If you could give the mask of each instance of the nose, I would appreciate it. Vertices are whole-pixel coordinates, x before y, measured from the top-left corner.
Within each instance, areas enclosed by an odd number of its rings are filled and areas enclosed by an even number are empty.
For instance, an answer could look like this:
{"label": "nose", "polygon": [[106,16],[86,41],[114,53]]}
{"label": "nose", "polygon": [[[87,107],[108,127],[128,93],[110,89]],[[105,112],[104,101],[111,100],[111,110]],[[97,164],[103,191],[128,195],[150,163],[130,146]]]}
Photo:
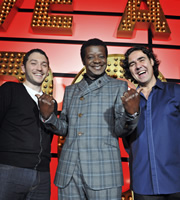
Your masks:
{"label": "nose", "polygon": [[136,63],[136,67],[137,69],[141,68],[141,64],[138,60]]}
{"label": "nose", "polygon": [[37,70],[42,71],[42,67],[40,63],[37,63]]}
{"label": "nose", "polygon": [[97,63],[101,62],[100,58],[97,56],[95,56],[93,61],[95,62],[93,63]]}

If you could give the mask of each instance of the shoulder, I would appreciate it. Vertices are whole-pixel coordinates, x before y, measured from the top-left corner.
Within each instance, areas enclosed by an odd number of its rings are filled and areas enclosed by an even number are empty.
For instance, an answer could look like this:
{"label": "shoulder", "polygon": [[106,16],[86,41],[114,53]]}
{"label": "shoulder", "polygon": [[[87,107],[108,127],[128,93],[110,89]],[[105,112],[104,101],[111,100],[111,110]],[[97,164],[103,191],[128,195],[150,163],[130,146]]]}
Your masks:
{"label": "shoulder", "polygon": [[83,79],[76,83],[66,86],[65,90],[69,90],[67,91],[72,90],[73,90],[78,87],[84,86],[86,82],[84,79],[83,77]]}
{"label": "shoulder", "polygon": [[65,89],[65,91],[69,91],[74,89],[76,87],[78,87],[76,86],[80,83],[74,83],[74,84],[66,86]]}
{"label": "shoulder", "polygon": [[7,98],[11,99],[9,98],[13,97],[15,98],[15,97],[19,98],[19,96],[23,94],[23,84],[21,83],[9,82],[5,82],[4,84],[0,86],[0,93],[4,95],[2,97],[6,99]]}
{"label": "shoulder", "polygon": [[26,92],[25,88],[22,83],[11,82],[7,82],[3,84],[0,88],[0,92],[3,93],[3,94],[8,96],[8,95],[10,96],[11,95],[15,97],[15,96],[19,97],[20,94],[21,96]]}
{"label": "shoulder", "polygon": [[180,90],[180,84],[173,83],[167,82],[162,82],[162,83],[166,89],[175,90]]}
{"label": "shoulder", "polygon": [[127,87],[128,83],[127,85],[127,81],[114,78],[110,77],[107,79],[109,79],[109,83],[113,85],[117,85],[119,87]]}
{"label": "shoulder", "polygon": [[168,94],[172,96],[180,97],[180,85],[175,83],[170,83],[164,82],[163,85],[164,85],[164,89],[166,92]]}
{"label": "shoulder", "polygon": [[6,82],[0,86],[2,87],[0,88],[13,89],[17,89],[15,88],[19,89],[23,87],[23,84],[22,83],[10,82]]}

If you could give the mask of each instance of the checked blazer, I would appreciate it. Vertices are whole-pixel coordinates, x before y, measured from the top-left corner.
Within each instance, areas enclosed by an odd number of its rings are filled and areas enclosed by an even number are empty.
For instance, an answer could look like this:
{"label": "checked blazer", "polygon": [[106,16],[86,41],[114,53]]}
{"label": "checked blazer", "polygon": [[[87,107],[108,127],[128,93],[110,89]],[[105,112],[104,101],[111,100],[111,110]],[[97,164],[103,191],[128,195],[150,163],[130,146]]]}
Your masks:
{"label": "checked blazer", "polygon": [[122,104],[121,97],[128,88],[127,83],[124,81],[114,79],[105,74],[89,85],[84,78],[78,83],[66,87],[63,102],[63,108],[59,119],[52,115],[50,119],[46,122],[47,126],[52,127],[59,135],[66,136],[66,140],[62,149],[55,177],[55,185],[61,188],[66,187],[72,176],[77,162],[80,162],[84,180],[87,185],[92,189],[98,190],[108,188],[123,186],[123,180],[120,151],[118,142],[118,138],[129,134],[133,131],[137,124],[137,118],[135,119],[127,115]]}

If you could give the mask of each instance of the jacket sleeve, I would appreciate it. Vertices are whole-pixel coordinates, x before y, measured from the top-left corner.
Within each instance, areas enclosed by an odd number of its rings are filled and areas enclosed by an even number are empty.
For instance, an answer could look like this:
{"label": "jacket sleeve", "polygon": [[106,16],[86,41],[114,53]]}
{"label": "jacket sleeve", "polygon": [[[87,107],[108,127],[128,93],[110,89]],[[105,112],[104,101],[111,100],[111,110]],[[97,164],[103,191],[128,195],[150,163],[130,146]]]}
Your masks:
{"label": "jacket sleeve", "polygon": [[49,130],[56,134],[61,136],[65,136],[67,135],[68,125],[67,109],[67,105],[68,101],[67,103],[68,97],[67,99],[68,94],[66,89],[65,92],[63,100],[63,106],[59,119],[54,112],[53,114],[52,114],[49,119],[44,122],[45,127]]}
{"label": "jacket sleeve", "polygon": [[12,93],[12,89],[11,84],[10,84],[7,82],[5,83],[4,84],[0,86],[0,123],[1,123],[7,113],[8,109],[10,108],[13,94]]}
{"label": "jacket sleeve", "polygon": [[139,118],[139,115],[135,117],[132,116],[127,113],[126,112],[122,103],[121,96],[123,96],[123,93],[128,90],[128,87],[126,82],[122,82],[121,87],[120,85],[118,96],[117,94],[117,99],[115,105],[115,133],[117,136],[118,137],[122,137],[126,136],[130,134],[134,131],[137,126]]}

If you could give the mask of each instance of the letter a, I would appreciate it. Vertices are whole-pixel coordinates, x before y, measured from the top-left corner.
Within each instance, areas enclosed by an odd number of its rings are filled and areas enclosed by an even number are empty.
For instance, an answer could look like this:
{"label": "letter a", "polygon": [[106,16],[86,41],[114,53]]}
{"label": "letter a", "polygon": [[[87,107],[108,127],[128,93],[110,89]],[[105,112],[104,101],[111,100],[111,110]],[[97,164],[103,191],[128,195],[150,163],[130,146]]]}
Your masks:
{"label": "letter a", "polygon": [[[132,38],[134,29],[151,29],[153,36],[153,38],[158,39],[166,39],[170,36],[171,32],[170,30],[159,1],[160,0],[128,0],[127,4],[120,23],[117,32],[117,37],[128,38]],[[141,3],[146,3],[146,5],[148,9],[144,9],[144,10],[140,9],[141,5]]]}

